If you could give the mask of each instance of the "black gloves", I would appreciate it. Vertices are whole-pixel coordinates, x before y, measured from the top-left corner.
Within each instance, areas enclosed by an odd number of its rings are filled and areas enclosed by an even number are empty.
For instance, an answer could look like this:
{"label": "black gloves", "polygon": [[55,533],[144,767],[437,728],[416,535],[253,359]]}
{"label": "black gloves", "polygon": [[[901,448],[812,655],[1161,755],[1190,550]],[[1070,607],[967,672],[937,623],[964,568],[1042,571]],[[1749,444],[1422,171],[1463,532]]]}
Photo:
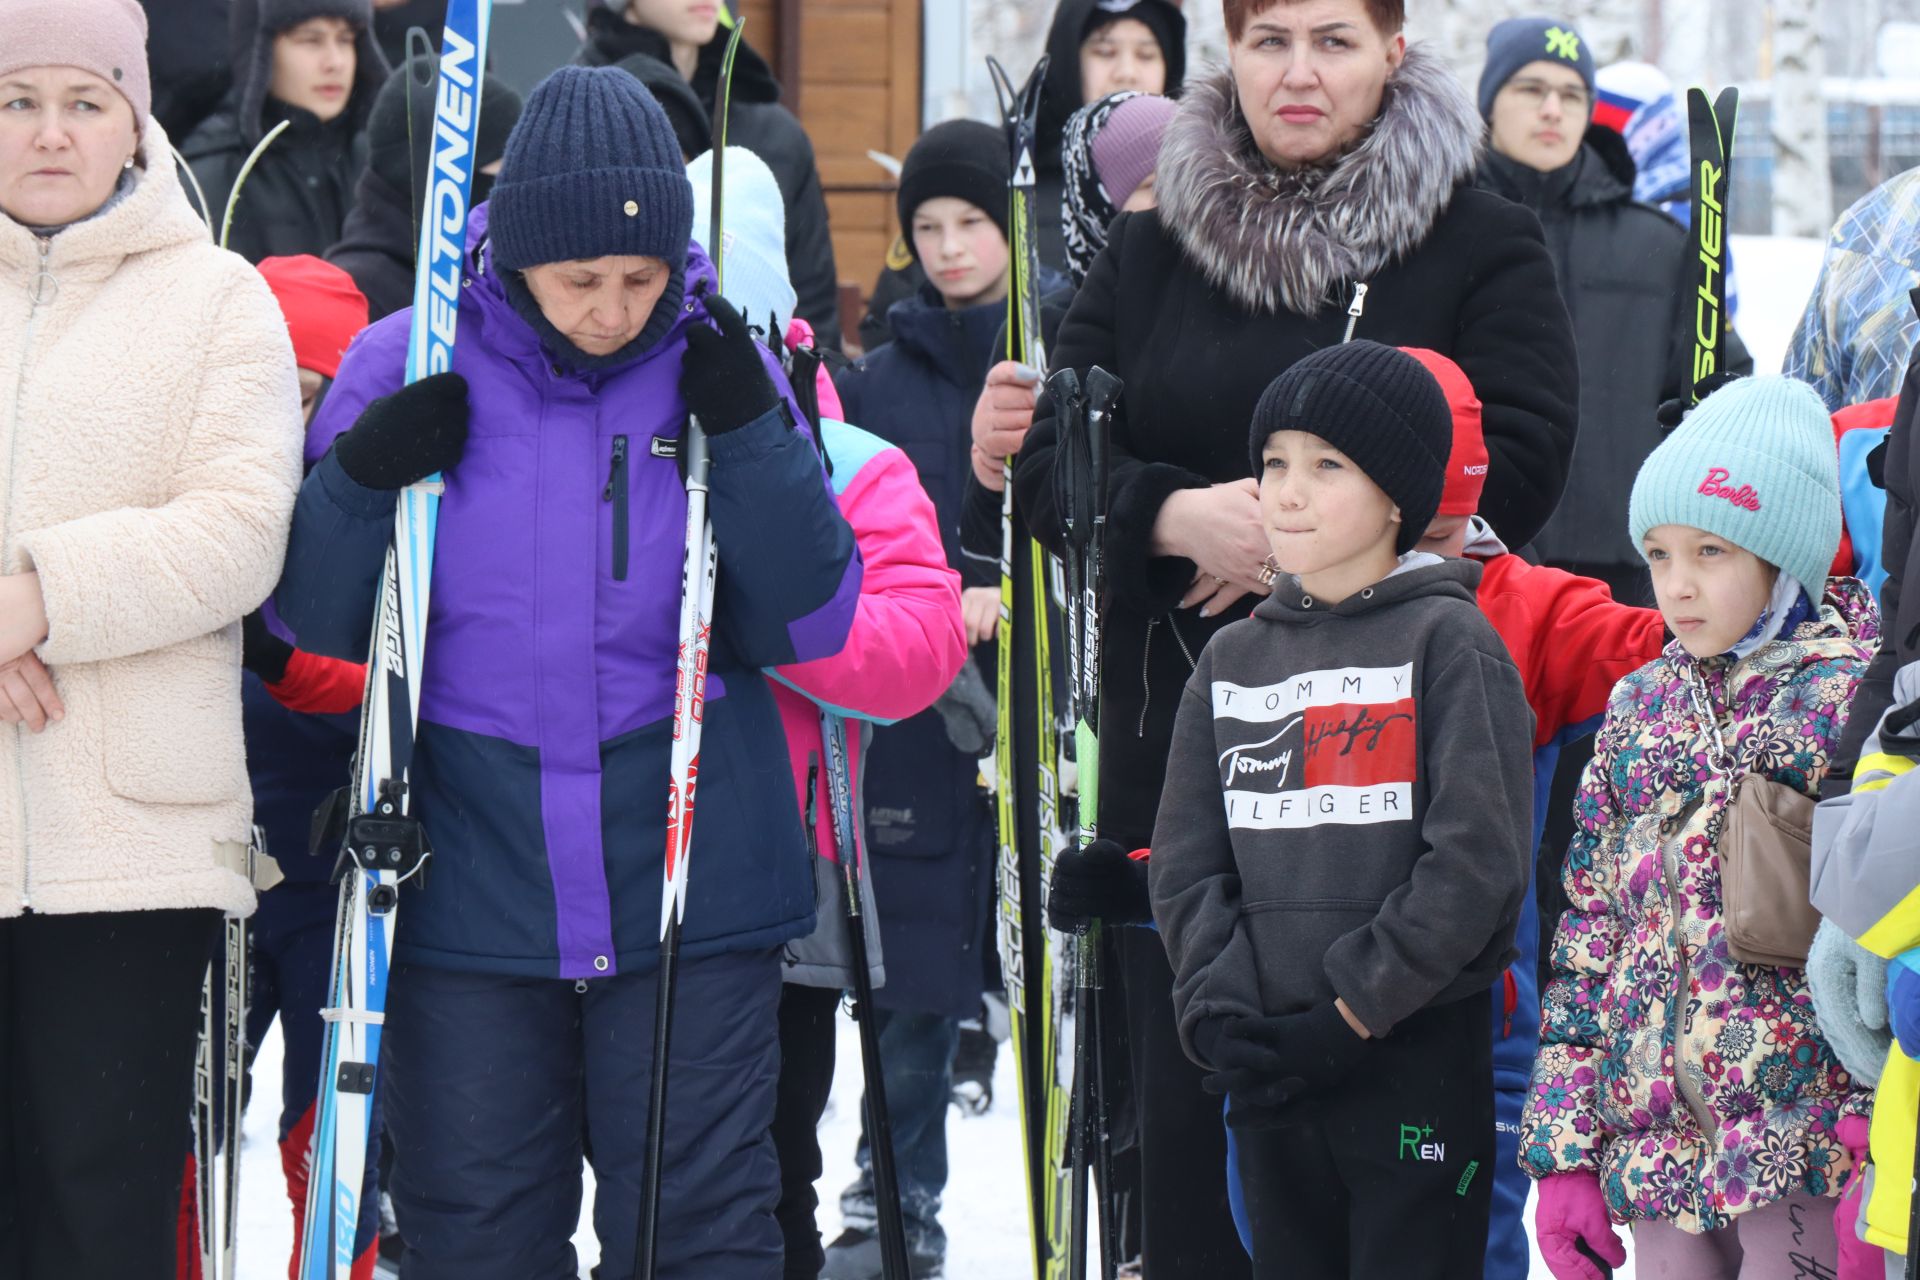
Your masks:
{"label": "black gloves", "polygon": [[346,476],[366,489],[398,490],[454,465],[461,458],[468,436],[470,417],[467,382],[461,374],[450,371],[425,377],[367,405],[354,425],[334,442],[333,451]]}
{"label": "black gloves", "polygon": [[712,296],[706,299],[706,310],[719,329],[695,324],[688,331],[679,389],[688,409],[708,436],[716,436],[746,426],[781,404],[781,397],[765,367],[763,356],[741,315],[722,297]]}
{"label": "black gloves", "polygon": [[1079,925],[1097,920],[1107,924],[1139,924],[1151,920],[1147,863],[1131,859],[1118,841],[1097,839],[1083,848],[1065,851],[1056,858],[1046,902],[1048,924],[1055,929],[1071,933]]}
{"label": "black gloves", "polygon": [[1305,1012],[1271,1017],[1244,1017],[1205,1021],[1194,1031],[1195,1047],[1217,1070],[1202,1081],[1207,1092],[1230,1095],[1229,1126],[1252,1129],[1273,1128],[1285,1123],[1285,1104],[1308,1093],[1326,1091],[1343,1082],[1368,1054],[1369,1041],[1356,1034],[1332,1001]]}
{"label": "black gloves", "polygon": [[1699,401],[1703,401],[1715,392],[1732,383],[1742,379],[1745,375],[1723,370],[1709,375],[1695,384],[1691,396],[1685,395],[1672,400],[1663,401],[1656,411],[1656,419],[1665,435],[1678,427]]}
{"label": "black gloves", "polygon": [[242,667],[258,676],[269,685],[283,681],[295,648],[268,629],[262,613],[256,609],[242,619],[243,656]]}
{"label": "black gloves", "polygon": [[997,706],[994,693],[986,687],[978,667],[969,656],[963,663],[959,673],[931,708],[940,716],[950,743],[966,758],[979,759],[993,747],[997,733]]}

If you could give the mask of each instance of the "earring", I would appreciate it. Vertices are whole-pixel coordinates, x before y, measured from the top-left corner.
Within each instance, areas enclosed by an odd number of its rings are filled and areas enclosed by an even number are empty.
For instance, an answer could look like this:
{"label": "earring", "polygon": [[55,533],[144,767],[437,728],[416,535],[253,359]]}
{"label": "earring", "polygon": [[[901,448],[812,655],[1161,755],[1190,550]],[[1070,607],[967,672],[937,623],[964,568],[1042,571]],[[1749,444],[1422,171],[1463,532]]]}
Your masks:
{"label": "earring", "polygon": [[1270,587],[1274,584],[1283,571],[1274,555],[1269,554],[1263,561],[1258,570],[1258,577],[1261,585]]}
{"label": "earring", "polygon": [[130,170],[134,167],[135,161],[133,157],[129,157],[123,164],[123,169]]}

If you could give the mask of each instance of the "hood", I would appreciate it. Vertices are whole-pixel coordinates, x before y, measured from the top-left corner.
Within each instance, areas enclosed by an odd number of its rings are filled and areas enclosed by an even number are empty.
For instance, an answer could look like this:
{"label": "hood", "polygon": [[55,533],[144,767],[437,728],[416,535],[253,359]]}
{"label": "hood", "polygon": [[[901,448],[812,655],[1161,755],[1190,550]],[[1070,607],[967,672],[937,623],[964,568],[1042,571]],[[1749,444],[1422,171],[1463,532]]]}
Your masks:
{"label": "hood", "polygon": [[1416,46],[1389,82],[1378,119],[1368,135],[1329,166],[1278,170],[1256,148],[1224,68],[1189,87],[1162,141],[1156,184],[1160,218],[1207,280],[1250,312],[1312,315],[1339,298],[1344,285],[1366,279],[1419,246],[1449,205],[1457,188],[1474,175],[1484,125],[1465,92],[1441,60]]}
{"label": "hood", "polygon": [[1162,48],[1168,70],[1162,96],[1179,97],[1184,82],[1186,22],[1179,5],[1165,0],[1060,0],[1050,25],[1046,48],[1050,61],[1036,127],[1037,163],[1042,169],[1055,170],[1060,166],[1065,125],[1069,117],[1084,104],[1084,88],[1080,73],[1079,50],[1087,29],[1100,19],[1115,19],[1127,16],[1129,10],[1152,8],[1158,10],[1160,20],[1182,35],[1173,48]]}
{"label": "hood", "polygon": [[[170,143],[158,119],[148,122],[140,143],[142,163],[138,179],[124,197],[98,215],[68,225],[52,236],[48,265],[56,281],[71,274],[91,279],[106,278],[126,257],[196,243],[211,245],[210,233],[186,195],[170,152]],[[39,264],[38,236],[28,227],[0,215],[0,273],[15,278],[22,289]]]}
{"label": "hood", "polygon": [[1475,515],[1468,519],[1468,532],[1463,548],[1463,555],[1469,559],[1485,562],[1509,554],[1510,550],[1482,517]]}
{"label": "hood", "polygon": [[1856,577],[1833,577],[1828,579],[1818,610],[1788,633],[1737,660],[1725,655],[1701,659],[1689,653],[1676,638],[1668,642],[1661,655],[1679,671],[1690,666],[1705,670],[1729,666],[1738,674],[1742,668],[1752,668],[1741,679],[1758,677],[1779,680],[1790,678],[1794,667],[1835,658],[1870,655],[1880,640],[1880,612],[1871,591]]}
{"label": "hood", "polygon": [[1479,562],[1463,559],[1445,559],[1429,553],[1415,551],[1402,556],[1398,565],[1387,577],[1330,607],[1303,591],[1297,579],[1288,576],[1275,583],[1272,593],[1257,605],[1252,615],[1269,621],[1307,625],[1328,617],[1354,617],[1410,599],[1433,596],[1449,596],[1474,604],[1482,570]]}
{"label": "hood", "polygon": [[388,183],[370,166],[361,173],[356,185],[353,204],[344,219],[339,238],[327,251],[328,258],[337,253],[376,252],[390,256],[411,267],[417,246],[417,231],[408,197]]}
{"label": "hood", "polygon": [[648,54],[635,52],[626,55],[613,64],[635,76],[658,101],[666,113],[684,155],[697,158],[712,148],[710,115],[691,87],[672,65]]}
{"label": "hood", "polygon": [[[671,49],[666,38],[652,29],[629,22],[620,9],[596,4],[587,14],[588,48],[583,59],[595,65],[610,65],[640,53],[672,67]],[[743,39],[735,60],[731,98],[735,104],[775,103],[780,100],[780,86],[767,62]],[[704,110],[711,112],[729,32],[724,25],[701,50],[691,85]]]}
{"label": "hood", "polygon": [[[229,28],[230,54],[234,85],[231,98],[240,137],[250,149],[264,133],[263,116],[271,74],[273,40],[279,28],[267,29],[281,10],[289,9],[288,0],[232,0]],[[351,15],[366,3],[342,0],[335,4],[308,4],[300,9],[303,18],[331,13],[359,22],[354,82],[345,116],[354,134],[360,132],[372,110],[373,101],[388,75],[388,66],[369,21]]]}

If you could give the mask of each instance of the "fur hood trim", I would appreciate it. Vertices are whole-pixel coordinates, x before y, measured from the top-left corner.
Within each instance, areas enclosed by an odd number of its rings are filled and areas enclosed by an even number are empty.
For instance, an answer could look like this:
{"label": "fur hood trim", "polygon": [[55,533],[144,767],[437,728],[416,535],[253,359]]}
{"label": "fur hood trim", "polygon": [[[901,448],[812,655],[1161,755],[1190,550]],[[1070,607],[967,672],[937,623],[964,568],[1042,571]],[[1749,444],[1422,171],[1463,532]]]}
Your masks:
{"label": "fur hood trim", "polygon": [[1369,135],[1329,166],[1287,170],[1276,169],[1256,148],[1226,68],[1190,84],[1162,141],[1157,178],[1160,218],[1211,284],[1254,313],[1291,312],[1308,316],[1339,300],[1343,285],[1366,279],[1418,246],[1477,167],[1484,125],[1462,87],[1439,58],[1413,47],[1388,83],[1379,117]]}

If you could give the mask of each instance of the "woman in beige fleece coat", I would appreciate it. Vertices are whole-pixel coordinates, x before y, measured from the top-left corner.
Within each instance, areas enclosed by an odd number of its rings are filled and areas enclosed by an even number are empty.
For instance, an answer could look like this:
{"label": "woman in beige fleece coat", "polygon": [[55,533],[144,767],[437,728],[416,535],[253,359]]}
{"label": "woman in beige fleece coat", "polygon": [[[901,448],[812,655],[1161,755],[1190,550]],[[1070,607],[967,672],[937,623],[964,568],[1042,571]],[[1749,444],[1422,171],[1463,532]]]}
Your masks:
{"label": "woman in beige fleece coat", "polygon": [[254,899],[240,862],[251,822],[241,729],[238,619],[267,595],[278,575],[299,471],[300,400],[286,327],[265,284],[241,259],[216,249],[182,193],[162,129],[149,118],[144,15],[134,0],[0,0],[0,1276],[25,1280],[143,1280],[170,1276],[200,977],[222,912],[249,912]]}

